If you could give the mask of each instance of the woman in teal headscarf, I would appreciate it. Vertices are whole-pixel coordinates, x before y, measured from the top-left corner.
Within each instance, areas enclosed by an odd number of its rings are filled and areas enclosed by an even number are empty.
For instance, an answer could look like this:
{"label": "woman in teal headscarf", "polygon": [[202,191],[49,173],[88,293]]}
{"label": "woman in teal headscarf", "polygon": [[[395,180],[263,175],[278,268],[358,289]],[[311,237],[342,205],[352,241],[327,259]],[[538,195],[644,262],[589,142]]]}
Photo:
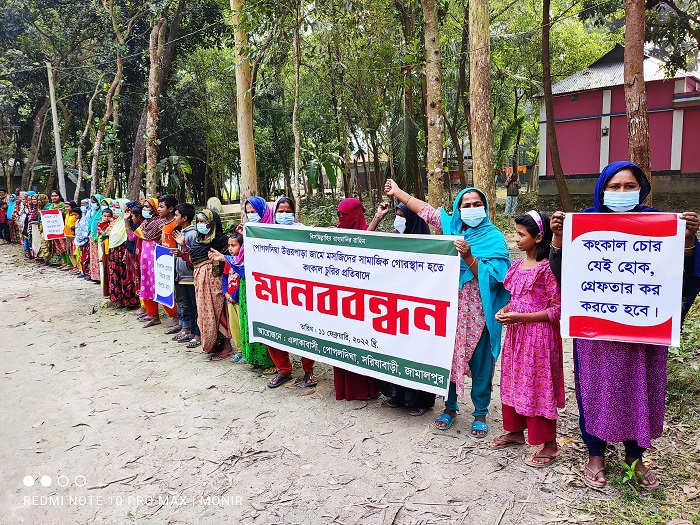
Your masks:
{"label": "woman in teal headscarf", "polygon": [[102,220],[102,202],[106,199],[100,194],[91,195],[90,203],[90,207],[93,212],[91,216],[88,228],[89,228],[90,267],[88,272],[84,272],[89,275],[92,282],[100,283],[100,258],[98,244],[97,224]]}
{"label": "woman in teal headscarf", "polygon": [[456,397],[464,394],[464,375],[470,375],[472,379],[471,399],[475,408],[471,434],[475,438],[484,438],[489,430],[485,420],[491,398],[491,386],[495,362],[499,355],[501,344],[501,326],[495,319],[495,313],[509,301],[509,294],[502,285],[510,263],[506,239],[500,231],[488,218],[488,202],[483,192],[475,188],[466,188],[457,195],[450,216],[444,209],[438,210],[400,189],[394,180],[388,179],[385,186],[385,193],[396,198],[430,225],[440,230],[445,234],[462,237],[454,242],[461,260],[460,268],[458,318],[449,391],[445,403],[445,411],[435,421],[435,426],[443,431],[450,427],[459,410]]}

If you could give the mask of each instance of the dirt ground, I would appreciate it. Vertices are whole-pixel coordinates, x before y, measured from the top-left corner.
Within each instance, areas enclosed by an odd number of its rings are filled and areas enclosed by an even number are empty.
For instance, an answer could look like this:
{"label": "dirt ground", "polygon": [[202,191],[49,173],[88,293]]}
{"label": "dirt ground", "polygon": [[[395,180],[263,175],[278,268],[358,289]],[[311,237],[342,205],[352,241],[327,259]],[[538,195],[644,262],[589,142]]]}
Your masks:
{"label": "dirt ground", "polygon": [[[578,503],[589,498],[607,499],[611,494],[583,488],[578,475],[585,455],[578,437],[569,344],[565,345],[567,400],[559,425],[562,457],[553,469],[532,469],[521,461],[531,447],[490,451],[487,441],[468,436],[472,407],[468,398],[461,401],[462,412],[448,432],[432,428],[431,422],[443,408],[442,400],[422,417],[411,417],[406,410],[386,407],[386,399],[346,402],[335,401],[331,368],[319,364],[320,382],[314,390],[295,382],[273,391],[264,387],[268,378],[231,361],[211,362],[199,351],[188,351],[169,340],[160,327],[145,329],[128,313],[103,305],[99,287],[54,269],[25,262],[17,246],[0,246],[0,443],[0,524],[212,524],[216,523],[281,524],[419,524],[593,522]],[[497,375],[494,388],[489,438],[502,433]],[[297,363],[294,373],[298,380],[302,375]]]}

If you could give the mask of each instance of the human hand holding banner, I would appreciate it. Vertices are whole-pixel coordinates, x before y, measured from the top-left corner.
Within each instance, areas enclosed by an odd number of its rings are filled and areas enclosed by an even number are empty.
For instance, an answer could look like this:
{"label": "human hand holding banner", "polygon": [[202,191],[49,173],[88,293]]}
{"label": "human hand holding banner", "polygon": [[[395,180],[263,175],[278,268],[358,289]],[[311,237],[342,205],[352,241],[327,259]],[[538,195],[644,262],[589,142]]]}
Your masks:
{"label": "human hand holding banner", "polygon": [[562,314],[561,319],[562,337],[571,337],[676,346],[680,345],[682,277],[685,222],[675,213],[579,213],[567,215],[564,225],[562,253]]}

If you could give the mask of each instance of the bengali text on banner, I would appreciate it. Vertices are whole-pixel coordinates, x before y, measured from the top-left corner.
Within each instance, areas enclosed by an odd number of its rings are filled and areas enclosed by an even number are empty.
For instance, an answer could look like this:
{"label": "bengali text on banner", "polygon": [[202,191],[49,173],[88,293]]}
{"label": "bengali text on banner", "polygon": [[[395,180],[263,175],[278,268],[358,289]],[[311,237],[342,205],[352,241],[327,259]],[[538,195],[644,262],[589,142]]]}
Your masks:
{"label": "bengali text on banner", "polygon": [[571,337],[678,346],[680,342],[680,321],[683,268],[683,254],[685,223],[677,214],[665,213],[568,213],[565,221],[562,260],[562,337]]}
{"label": "bengali text on banner", "polygon": [[247,224],[245,230],[246,271],[249,326],[251,340],[361,374],[409,387],[442,395],[446,393],[449,383],[457,320],[459,261],[454,245],[455,237],[403,235],[336,229]]}

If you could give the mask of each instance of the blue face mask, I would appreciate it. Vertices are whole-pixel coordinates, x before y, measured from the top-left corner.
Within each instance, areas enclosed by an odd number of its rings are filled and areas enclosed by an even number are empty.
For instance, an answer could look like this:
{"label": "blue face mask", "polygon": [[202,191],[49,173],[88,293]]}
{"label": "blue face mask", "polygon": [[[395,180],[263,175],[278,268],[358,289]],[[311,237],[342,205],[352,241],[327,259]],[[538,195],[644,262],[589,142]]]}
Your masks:
{"label": "blue face mask", "polygon": [[484,206],[478,206],[480,207],[466,208],[460,208],[460,215],[461,219],[468,227],[475,227],[479,225],[484,219],[486,215]]}
{"label": "blue face mask", "polygon": [[635,191],[604,191],[603,204],[613,212],[624,212],[629,211],[636,207],[639,204],[640,190]]}
{"label": "blue face mask", "polygon": [[289,212],[278,212],[275,216],[276,223],[283,225],[292,225],[294,222],[294,214]]}
{"label": "blue face mask", "polygon": [[113,213],[118,216],[121,216],[123,212],[121,212],[123,211],[119,208],[113,210]]}
{"label": "blue face mask", "polygon": [[210,229],[206,224],[202,223],[197,223],[196,228],[199,233],[203,235],[205,235],[209,233]]}
{"label": "blue face mask", "polygon": [[150,219],[152,216],[151,211],[147,209],[143,208],[145,209],[142,209],[142,213],[141,214],[144,219]]}
{"label": "blue face mask", "polygon": [[85,214],[87,211],[87,206],[81,206],[80,208],[83,214]]}
{"label": "blue face mask", "polygon": [[252,223],[256,223],[260,222],[261,218],[259,214],[257,213],[246,213],[248,221]]}
{"label": "blue face mask", "polygon": [[108,206],[106,205],[102,205],[101,208],[103,210],[108,209]]}
{"label": "blue face mask", "polygon": [[98,207],[97,203],[90,202],[92,203],[90,203],[90,207],[92,210],[96,210]]}

